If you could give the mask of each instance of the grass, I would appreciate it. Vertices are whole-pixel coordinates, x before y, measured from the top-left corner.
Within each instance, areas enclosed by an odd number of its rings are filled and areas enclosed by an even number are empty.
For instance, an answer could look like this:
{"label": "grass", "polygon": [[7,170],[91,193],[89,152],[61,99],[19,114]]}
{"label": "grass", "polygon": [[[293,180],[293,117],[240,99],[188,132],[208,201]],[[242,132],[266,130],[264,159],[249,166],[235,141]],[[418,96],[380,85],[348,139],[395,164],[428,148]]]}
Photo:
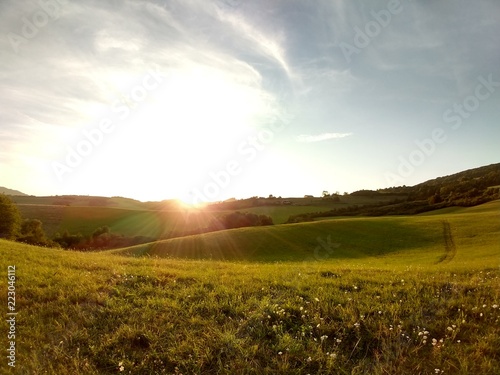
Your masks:
{"label": "grass", "polygon": [[[48,197],[16,196],[12,198],[18,206],[23,218],[38,219],[42,221],[45,232],[51,237],[57,232],[63,233],[66,229],[71,233],[81,233],[88,236],[98,227],[107,225],[115,233],[130,237],[137,236],[143,236],[157,239],[170,236],[171,231],[187,231],[207,227],[213,217],[230,211],[193,210],[177,209],[171,205],[165,210],[150,210],[153,205],[125,198],[115,197],[111,198],[82,196],[62,197]],[[319,198],[290,198],[294,205],[261,206],[240,210],[242,211],[271,216],[274,223],[279,224],[283,223],[292,215],[317,211],[321,211],[356,204],[371,204],[383,200],[387,201],[399,197],[393,196],[378,198],[348,196],[342,198],[340,203],[323,200]],[[91,206],[96,199],[107,206]]]}
{"label": "grass", "polygon": [[171,239],[150,244],[141,245],[114,251],[118,253],[141,256],[178,257],[205,259],[261,261],[297,261],[335,259],[349,259],[386,258],[389,263],[397,261],[408,262],[409,254],[423,264],[433,264],[439,261],[445,252],[444,224],[448,222],[455,245],[461,250],[456,254],[455,263],[471,264],[477,259],[495,262],[499,260],[491,249],[498,245],[500,234],[499,210],[500,200],[471,208],[462,208],[452,213],[447,209],[441,210],[440,215],[435,213],[417,216],[341,218],[313,222],[265,227],[244,228]]}
{"label": "grass", "polygon": [[[5,280],[8,265],[16,264],[17,352],[15,373],[28,374],[309,374],[498,374],[500,370],[500,268],[498,201],[478,207],[415,217],[345,219],[267,228],[252,233],[252,228],[217,233],[220,243],[234,246],[230,250],[220,249],[228,255],[237,250],[242,254],[251,249],[251,240],[268,244],[266,251],[283,255],[287,251],[296,254],[287,261],[253,261],[258,251],[232,261],[168,258],[154,256],[131,257],[117,251],[82,253],[41,248],[0,240],[0,269]],[[313,260],[317,237],[328,236],[339,245],[320,261]],[[444,233],[451,233],[456,252],[446,251]],[[1,282],[0,294],[6,296],[7,284]],[[184,241],[200,241],[201,236],[194,236]],[[0,373],[8,372],[5,358]],[[444,231],[444,223],[449,223],[450,232]],[[7,333],[5,320],[0,329]],[[129,249],[122,252],[139,254]]]}
{"label": "grass", "polygon": [[184,231],[206,226],[215,215],[210,212],[189,212],[178,210],[158,211],[102,207],[38,205],[18,205],[23,218],[38,218],[43,222],[45,231],[51,237],[57,232],[62,233],[66,230],[72,233],[92,234],[95,229],[102,226],[108,226],[113,233],[120,234],[131,237],[136,236],[144,236],[154,238],[161,238],[173,231]]}

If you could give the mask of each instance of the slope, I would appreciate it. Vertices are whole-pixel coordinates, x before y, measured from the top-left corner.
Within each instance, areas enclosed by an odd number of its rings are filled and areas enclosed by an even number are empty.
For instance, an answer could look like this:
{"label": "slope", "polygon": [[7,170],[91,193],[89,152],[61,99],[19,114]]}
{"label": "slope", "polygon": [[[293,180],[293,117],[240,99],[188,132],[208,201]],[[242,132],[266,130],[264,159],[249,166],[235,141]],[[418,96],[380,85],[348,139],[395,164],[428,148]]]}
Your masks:
{"label": "slope", "polygon": [[418,259],[424,263],[432,264],[442,260],[451,238],[457,251],[456,262],[471,262],[476,256],[498,258],[498,245],[500,241],[500,223],[498,216],[500,200],[476,207],[464,208],[453,212],[445,211],[440,214],[414,216],[363,218],[347,218],[314,222],[253,228],[243,228],[178,238],[116,250],[115,253],[138,256],[172,257],[205,259],[263,261],[296,261],[338,259],[358,259],[394,255],[402,261],[408,262],[412,259]]}

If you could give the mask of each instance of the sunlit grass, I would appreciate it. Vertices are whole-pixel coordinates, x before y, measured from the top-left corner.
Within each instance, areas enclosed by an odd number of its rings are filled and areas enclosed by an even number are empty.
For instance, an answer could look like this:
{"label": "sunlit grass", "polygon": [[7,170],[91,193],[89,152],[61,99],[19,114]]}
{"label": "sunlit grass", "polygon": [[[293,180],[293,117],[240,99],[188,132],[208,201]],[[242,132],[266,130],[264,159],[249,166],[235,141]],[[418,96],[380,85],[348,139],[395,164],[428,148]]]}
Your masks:
{"label": "sunlit grass", "polygon": [[[375,221],[360,235],[356,256],[348,258],[350,247],[341,241],[341,256],[319,261],[293,259],[286,262],[266,262],[165,259],[149,256],[136,258],[122,255],[118,252],[82,253],[39,248],[0,240],[0,268],[5,271],[10,264],[16,264],[18,325],[16,373],[83,374],[394,374],[498,374],[500,369],[500,270],[496,206],[438,216],[402,218],[398,226],[389,226],[394,221]],[[363,246],[371,244],[384,245],[382,238],[375,235],[381,224],[400,229],[399,233],[424,235],[413,240],[421,246],[401,246],[412,241],[393,242],[398,238],[385,233],[387,251],[361,253]],[[457,251],[452,259],[443,262],[442,223],[445,219],[450,223]],[[315,241],[317,233],[312,222],[303,232],[288,232],[287,247],[306,237]],[[355,220],[341,225],[338,238],[348,239],[347,231],[358,228]],[[6,283],[1,282],[0,294],[6,296]],[[231,241],[230,231],[225,233],[227,244]],[[4,361],[0,373],[8,367]],[[5,321],[0,329],[7,330]]]}

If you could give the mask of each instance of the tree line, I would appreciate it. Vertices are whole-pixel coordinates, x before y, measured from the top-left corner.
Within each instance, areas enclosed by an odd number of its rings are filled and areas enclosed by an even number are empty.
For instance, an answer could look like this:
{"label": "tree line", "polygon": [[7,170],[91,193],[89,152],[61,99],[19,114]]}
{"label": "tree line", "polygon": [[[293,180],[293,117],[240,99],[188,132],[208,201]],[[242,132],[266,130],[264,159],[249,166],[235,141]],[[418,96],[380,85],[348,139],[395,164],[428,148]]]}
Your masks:
{"label": "tree line", "polygon": [[154,239],[142,236],[128,237],[112,233],[109,227],[105,226],[96,228],[91,235],[84,235],[80,233],[73,234],[66,231],[62,233],[56,233],[53,238],[49,238],[44,231],[42,221],[35,219],[23,219],[17,207],[8,196],[0,193],[0,238],[16,241],[38,246],[80,250],[91,250],[106,249],[129,246],[152,241]]}

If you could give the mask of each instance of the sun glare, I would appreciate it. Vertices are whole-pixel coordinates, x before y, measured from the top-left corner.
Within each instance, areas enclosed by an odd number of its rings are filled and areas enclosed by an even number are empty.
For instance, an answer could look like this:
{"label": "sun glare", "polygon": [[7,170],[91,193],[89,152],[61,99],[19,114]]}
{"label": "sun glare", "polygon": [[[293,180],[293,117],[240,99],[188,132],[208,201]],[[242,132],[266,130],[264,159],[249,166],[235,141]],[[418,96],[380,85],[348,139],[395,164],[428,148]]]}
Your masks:
{"label": "sun glare", "polygon": [[[156,189],[159,195],[165,197],[177,197],[186,203],[193,202],[189,192],[210,173],[226,163],[233,156],[238,146],[252,130],[258,118],[264,116],[268,108],[263,92],[257,87],[250,86],[234,81],[231,76],[227,77],[222,72],[198,69],[185,71],[165,78],[157,89],[149,93],[149,97],[142,103],[138,103],[130,117],[129,125],[121,136],[123,138],[108,149],[110,153],[122,155],[120,162],[130,166],[140,164],[145,176],[152,176],[157,186],[148,186],[147,189]],[[137,189],[144,189],[144,180],[137,179]]]}

